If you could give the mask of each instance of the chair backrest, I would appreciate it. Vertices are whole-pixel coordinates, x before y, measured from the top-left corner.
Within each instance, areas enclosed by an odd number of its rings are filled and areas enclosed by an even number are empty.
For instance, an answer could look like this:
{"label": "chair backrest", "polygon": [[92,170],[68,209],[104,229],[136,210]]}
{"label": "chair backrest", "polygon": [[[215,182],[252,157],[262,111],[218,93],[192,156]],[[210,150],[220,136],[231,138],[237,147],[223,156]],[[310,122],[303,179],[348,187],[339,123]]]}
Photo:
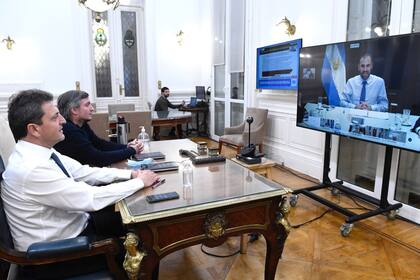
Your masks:
{"label": "chair backrest", "polygon": [[[3,202],[1,198],[0,199],[0,250],[3,248],[13,249],[14,247],[10,231],[5,212],[4,213]],[[0,191],[1,193],[2,182],[3,184],[3,179],[2,175],[5,169],[5,166],[3,161],[1,157],[0,158]]]}
{"label": "chair backrest", "polygon": [[8,163],[8,159],[11,154],[12,153],[16,143],[12,133],[10,129],[8,121],[1,117],[0,118],[0,129],[1,133],[0,142],[0,155],[3,159],[5,165],[6,167]]}
{"label": "chair backrest", "polygon": [[134,111],[135,109],[135,105],[133,104],[126,104],[120,103],[122,104],[108,104],[108,113],[110,117],[116,119],[116,115],[118,111]]}
{"label": "chair backrest", "polygon": [[98,137],[107,140],[109,140],[109,120],[108,113],[94,113],[93,112],[91,122],[90,120],[89,125]]}
{"label": "chair backrest", "polygon": [[252,124],[250,125],[256,127],[261,125],[262,124],[266,125],[268,114],[268,109],[264,109],[252,107],[248,107],[246,111],[245,120],[248,116],[252,116],[254,120]]}
{"label": "chair backrest", "polygon": [[140,126],[144,126],[145,128],[147,134],[148,132],[150,139],[152,136],[152,130],[151,132],[152,126],[151,127],[152,122],[151,111],[118,111],[117,114],[124,117],[126,122],[130,124],[130,130],[128,134],[128,140],[137,138],[137,137],[140,132]]}
{"label": "chair backrest", "polygon": [[[266,132],[268,113],[268,109],[264,109],[252,107],[248,107],[246,113],[245,118],[249,116],[252,116],[254,120],[252,124],[251,125],[251,129],[252,131],[252,127],[256,128],[262,125],[262,128],[258,131],[254,133],[251,134],[251,139],[252,143],[258,144],[262,144],[263,143]],[[246,122],[244,132],[248,131],[248,125]]]}

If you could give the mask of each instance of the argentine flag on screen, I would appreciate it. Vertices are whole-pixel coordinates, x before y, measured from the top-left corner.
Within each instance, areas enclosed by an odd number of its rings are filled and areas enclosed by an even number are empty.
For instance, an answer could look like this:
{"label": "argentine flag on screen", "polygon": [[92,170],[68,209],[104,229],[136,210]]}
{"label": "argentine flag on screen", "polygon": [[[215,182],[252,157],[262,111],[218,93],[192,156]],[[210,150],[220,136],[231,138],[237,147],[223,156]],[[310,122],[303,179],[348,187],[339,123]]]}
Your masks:
{"label": "argentine flag on screen", "polygon": [[340,94],[344,91],[346,83],[345,55],[344,44],[336,44],[332,45],[327,45],[325,53],[321,77],[323,86],[326,92],[328,99],[328,105],[340,106]]}

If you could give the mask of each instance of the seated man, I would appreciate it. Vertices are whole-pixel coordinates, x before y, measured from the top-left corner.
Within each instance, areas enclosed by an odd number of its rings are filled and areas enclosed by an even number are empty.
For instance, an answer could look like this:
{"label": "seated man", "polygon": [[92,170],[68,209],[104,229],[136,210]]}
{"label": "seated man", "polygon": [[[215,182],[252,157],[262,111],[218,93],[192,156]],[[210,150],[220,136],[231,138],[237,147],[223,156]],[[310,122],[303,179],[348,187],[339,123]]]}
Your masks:
{"label": "seated man", "polygon": [[[98,230],[101,228],[108,229],[122,228],[120,216],[115,225],[111,223],[115,220],[115,211],[109,211],[110,219],[104,219],[105,225],[99,225],[90,219],[89,211],[97,211],[109,206],[143,188],[150,186],[160,178],[152,171],[136,171],[107,168],[93,168],[86,165],[82,165],[69,157],[62,155],[52,147],[65,138],[62,129],[65,120],[60,114],[53,102],[53,96],[49,93],[38,90],[23,91],[12,97],[9,103],[8,119],[11,130],[17,143],[12,154],[9,159],[8,165],[3,175],[1,194],[15,248],[20,251],[26,251],[29,245],[36,242],[59,240],[92,233],[96,235],[105,236],[109,235]],[[70,269],[79,269],[79,265],[83,267],[83,259],[80,265],[73,264]],[[93,186],[98,184],[109,184],[101,187]],[[125,182],[110,183],[117,180]]]}
{"label": "seated man", "polygon": [[143,144],[137,140],[130,142],[127,146],[104,140],[95,135],[88,123],[92,118],[92,114],[94,110],[90,102],[88,93],[81,91],[73,90],[65,93],[59,96],[57,103],[61,115],[67,120],[63,127],[63,132],[66,138],[54,147],[63,154],[73,158],[83,164],[87,164],[100,167],[106,166],[129,158],[133,155],[141,152],[143,148]]}
{"label": "seated man", "polygon": [[385,84],[383,79],[370,73],[373,67],[372,60],[370,54],[366,54],[360,58],[358,69],[360,74],[348,80],[344,91],[340,95],[340,105],[344,107],[360,109],[387,112],[388,110],[388,103],[387,94],[385,88]]}
{"label": "seated man", "polygon": [[175,105],[171,103],[168,99],[169,95],[170,95],[170,91],[168,87],[162,87],[161,90],[161,95],[159,98],[156,102],[154,110],[157,111],[168,111],[168,108],[176,109],[182,107],[185,103],[183,100],[181,105]]}
{"label": "seated man", "polygon": [[[156,101],[154,110],[160,112],[167,112],[169,107],[170,108],[175,109],[180,108],[185,105],[184,101],[181,102],[183,103],[179,105],[175,105],[171,103],[168,99],[169,95],[170,95],[170,91],[168,87],[162,87],[161,90],[161,95],[157,101]],[[154,140],[159,140],[160,138],[159,133],[160,135],[160,127],[158,126],[154,126],[153,131],[153,136]],[[174,136],[175,134],[175,129],[173,126],[169,134],[170,136]]]}

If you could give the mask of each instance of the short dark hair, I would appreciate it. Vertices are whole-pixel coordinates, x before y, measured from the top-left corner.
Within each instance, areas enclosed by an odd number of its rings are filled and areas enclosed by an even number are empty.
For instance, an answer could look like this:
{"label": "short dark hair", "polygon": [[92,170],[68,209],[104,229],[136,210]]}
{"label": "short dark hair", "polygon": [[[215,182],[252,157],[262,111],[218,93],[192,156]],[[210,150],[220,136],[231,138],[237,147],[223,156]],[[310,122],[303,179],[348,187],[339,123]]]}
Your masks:
{"label": "short dark hair", "polygon": [[37,89],[32,89],[28,90],[25,90],[11,96],[9,100],[8,109],[8,119],[11,130],[16,141],[17,141],[27,136],[27,125],[31,123],[42,125],[42,118],[45,112],[43,111],[42,106],[45,103],[53,101],[53,95],[47,92]]}
{"label": "short dark hair", "polygon": [[81,100],[89,97],[89,94],[83,91],[75,90],[70,90],[60,95],[57,100],[57,106],[59,110],[61,115],[67,120],[71,120],[71,109],[78,108],[80,107]]}
{"label": "short dark hair", "polygon": [[161,89],[161,93],[164,93],[165,90],[169,90],[169,88],[167,87],[162,87]]}

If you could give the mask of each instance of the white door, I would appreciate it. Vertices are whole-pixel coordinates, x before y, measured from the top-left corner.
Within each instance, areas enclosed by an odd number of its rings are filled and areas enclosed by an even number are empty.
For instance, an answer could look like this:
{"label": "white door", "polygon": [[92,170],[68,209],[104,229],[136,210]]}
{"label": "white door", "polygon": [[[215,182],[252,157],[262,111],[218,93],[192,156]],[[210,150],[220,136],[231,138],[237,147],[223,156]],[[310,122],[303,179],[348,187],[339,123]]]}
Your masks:
{"label": "white door", "polygon": [[214,96],[211,101],[211,116],[213,116],[211,126],[211,137],[216,140],[222,135],[225,127],[229,127],[237,125],[243,122],[244,116],[244,41],[245,19],[245,2],[240,0],[231,0],[223,1],[219,0],[214,2],[214,24],[214,43],[213,80]]}
{"label": "white door", "polygon": [[142,7],[136,6],[120,6],[114,11],[109,11],[105,13],[99,14],[92,13],[92,23],[93,67],[94,87],[96,94],[94,100],[99,111],[107,111],[107,104],[124,103],[130,103],[135,104],[137,110],[143,110],[147,108],[146,103],[147,98],[146,87],[144,29],[144,11]]}

